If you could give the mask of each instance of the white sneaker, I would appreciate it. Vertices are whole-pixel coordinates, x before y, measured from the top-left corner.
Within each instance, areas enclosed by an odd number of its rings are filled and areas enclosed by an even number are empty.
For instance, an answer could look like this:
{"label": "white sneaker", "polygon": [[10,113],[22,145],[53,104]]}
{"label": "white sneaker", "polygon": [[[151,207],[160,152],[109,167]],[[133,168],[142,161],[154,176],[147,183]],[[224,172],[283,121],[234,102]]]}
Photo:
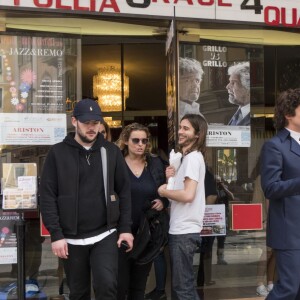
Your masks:
{"label": "white sneaker", "polygon": [[272,290],[274,285],[273,284],[273,283],[269,284],[267,286],[267,291],[270,292]]}
{"label": "white sneaker", "polygon": [[256,292],[258,296],[261,296],[266,297],[268,295],[268,291],[265,285],[261,285],[257,287]]}

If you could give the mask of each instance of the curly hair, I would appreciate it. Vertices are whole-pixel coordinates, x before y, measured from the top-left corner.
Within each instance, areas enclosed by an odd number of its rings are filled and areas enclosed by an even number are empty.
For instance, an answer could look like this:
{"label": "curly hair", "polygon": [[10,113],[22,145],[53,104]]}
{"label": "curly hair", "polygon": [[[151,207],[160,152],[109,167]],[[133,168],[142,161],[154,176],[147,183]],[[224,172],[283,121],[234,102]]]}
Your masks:
{"label": "curly hair", "polygon": [[192,58],[184,57],[186,58],[180,57],[179,60],[179,71],[180,75],[184,75],[188,73],[195,73],[200,75],[201,80],[202,82],[202,79],[204,72],[200,62],[197,60]]}
{"label": "curly hair", "polygon": [[128,142],[132,132],[135,131],[143,131],[146,133],[147,137],[149,140],[146,146],[144,154],[144,159],[146,159],[146,155],[151,153],[151,146],[150,139],[149,139],[151,135],[149,129],[145,126],[141,124],[137,123],[132,123],[123,128],[118,140],[117,139],[116,144],[120,149],[123,153],[123,154],[125,158],[128,154],[128,147],[125,142]]}
{"label": "curly hair", "polygon": [[[206,138],[208,127],[207,121],[206,120],[203,115],[195,114],[185,114],[181,119],[181,121],[185,119],[189,121],[194,129],[195,133],[198,137],[193,144],[189,149],[187,153],[183,153],[185,155],[195,150],[201,152],[204,157],[205,157],[206,147]],[[179,149],[182,153],[182,150],[179,146]]]}
{"label": "curly hair", "polygon": [[277,99],[275,104],[274,119],[274,125],[275,129],[280,130],[282,129],[288,125],[288,120],[287,122],[286,116],[295,116],[295,110],[300,104],[300,88],[296,88],[298,89],[288,89],[288,90],[281,93],[280,94]]}
{"label": "curly hair", "polygon": [[228,75],[236,74],[240,76],[240,81],[244,88],[246,88],[249,92],[250,88],[250,65],[248,61],[244,62],[236,63],[228,68]]}

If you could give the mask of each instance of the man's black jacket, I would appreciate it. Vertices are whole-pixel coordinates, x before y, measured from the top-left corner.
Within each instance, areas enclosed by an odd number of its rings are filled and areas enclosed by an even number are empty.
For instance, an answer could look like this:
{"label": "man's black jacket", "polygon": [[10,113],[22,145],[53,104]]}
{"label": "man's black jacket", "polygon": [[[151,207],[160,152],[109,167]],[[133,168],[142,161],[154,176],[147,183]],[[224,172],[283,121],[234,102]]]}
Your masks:
{"label": "man's black jacket", "polygon": [[[53,146],[48,153],[43,170],[40,187],[40,205],[43,221],[50,233],[52,242],[58,240],[62,239],[66,236],[76,236],[77,232],[77,219],[79,175],[79,157],[80,149],[70,146],[66,139],[74,138],[74,134],[70,133],[64,141]],[[103,175],[106,203],[106,210],[107,221],[106,230],[117,228],[120,233],[131,232],[131,200],[130,183],[124,159],[121,152],[117,146],[112,143],[105,140],[101,134],[99,134],[97,140],[99,144],[97,151],[101,152]],[[97,178],[91,178],[95,185],[102,182],[97,182]]]}

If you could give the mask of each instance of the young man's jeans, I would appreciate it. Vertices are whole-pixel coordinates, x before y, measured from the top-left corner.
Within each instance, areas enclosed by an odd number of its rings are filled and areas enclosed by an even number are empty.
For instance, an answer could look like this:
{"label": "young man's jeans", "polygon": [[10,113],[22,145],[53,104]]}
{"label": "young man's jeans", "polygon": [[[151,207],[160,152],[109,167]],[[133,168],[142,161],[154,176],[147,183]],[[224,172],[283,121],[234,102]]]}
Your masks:
{"label": "young man's jeans", "polygon": [[169,247],[171,263],[172,283],[172,300],[195,300],[199,299],[194,283],[193,257],[196,250],[201,244],[201,240],[200,233],[190,233],[192,234],[173,235],[169,233]]}

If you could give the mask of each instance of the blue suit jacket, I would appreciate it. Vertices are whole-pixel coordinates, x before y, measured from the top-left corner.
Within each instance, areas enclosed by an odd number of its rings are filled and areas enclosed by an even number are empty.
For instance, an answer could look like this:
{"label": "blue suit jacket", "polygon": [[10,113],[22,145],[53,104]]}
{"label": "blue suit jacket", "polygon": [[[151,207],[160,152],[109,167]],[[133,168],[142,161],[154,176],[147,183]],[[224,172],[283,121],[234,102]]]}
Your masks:
{"label": "blue suit jacket", "polygon": [[283,129],[275,136],[264,144],[261,154],[261,181],[263,190],[266,198],[270,200],[270,205],[268,214],[267,233],[267,245],[275,249],[300,249],[300,146],[290,135],[289,130]]}
{"label": "blue suit jacket", "polygon": [[300,249],[300,146],[290,135],[289,130],[283,129],[275,136],[264,144],[261,154],[261,181],[263,190],[266,198],[270,200],[267,228],[267,245],[275,249]]}

